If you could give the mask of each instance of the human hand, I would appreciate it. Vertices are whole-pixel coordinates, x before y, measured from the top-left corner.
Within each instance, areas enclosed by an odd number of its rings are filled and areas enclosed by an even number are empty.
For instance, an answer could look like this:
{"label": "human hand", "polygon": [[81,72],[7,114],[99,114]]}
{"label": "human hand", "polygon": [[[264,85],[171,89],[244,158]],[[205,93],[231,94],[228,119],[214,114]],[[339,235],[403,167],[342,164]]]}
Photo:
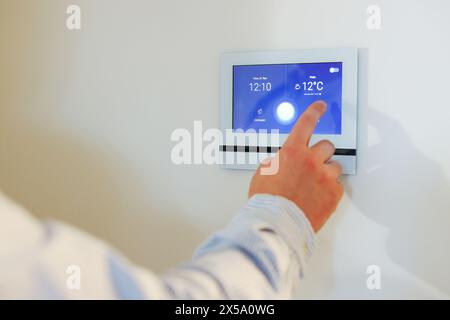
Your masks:
{"label": "human hand", "polygon": [[261,175],[261,166],[255,174],[250,184],[249,197],[258,194],[270,194],[284,197],[294,202],[303,212],[316,232],[322,227],[335,210],[343,194],[343,187],[338,179],[342,172],[340,164],[330,159],[334,153],[335,147],[330,141],[322,140],[309,148],[309,142],[318,121],[327,109],[326,102],[318,101],[310,105],[298,120],[285,143],[278,153],[279,168],[275,175]]}

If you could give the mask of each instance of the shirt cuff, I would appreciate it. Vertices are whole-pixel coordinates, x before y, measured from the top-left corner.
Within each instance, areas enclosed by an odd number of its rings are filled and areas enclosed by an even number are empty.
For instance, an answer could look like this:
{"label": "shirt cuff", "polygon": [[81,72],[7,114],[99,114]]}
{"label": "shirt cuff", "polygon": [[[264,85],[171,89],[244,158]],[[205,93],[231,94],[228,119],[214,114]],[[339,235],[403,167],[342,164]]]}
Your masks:
{"label": "shirt cuff", "polygon": [[265,194],[257,194],[247,201],[246,205],[241,208],[238,213],[224,230],[217,232],[198,248],[194,255],[194,259],[206,254],[226,249],[234,246],[239,248],[251,256],[260,269],[270,277],[274,270],[265,270],[273,267],[271,250],[278,250],[270,247],[265,241],[263,235],[267,231],[272,233],[282,241],[286,246],[299,267],[300,276],[303,277],[307,262],[312,254],[314,247],[315,235],[309,221],[303,213],[294,203],[287,199],[282,197]]}

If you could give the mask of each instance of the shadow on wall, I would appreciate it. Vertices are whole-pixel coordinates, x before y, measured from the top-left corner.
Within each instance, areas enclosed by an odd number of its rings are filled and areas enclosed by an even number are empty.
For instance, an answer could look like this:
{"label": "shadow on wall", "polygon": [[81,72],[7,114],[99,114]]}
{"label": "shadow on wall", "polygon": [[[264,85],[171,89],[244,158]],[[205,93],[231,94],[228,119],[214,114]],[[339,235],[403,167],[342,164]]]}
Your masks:
{"label": "shadow on wall", "polygon": [[[359,143],[358,175],[353,178],[351,199],[363,214],[389,228],[390,232],[387,251],[390,258],[405,269],[446,293],[450,293],[450,262],[448,246],[450,242],[450,234],[448,230],[450,223],[450,184],[442,168],[430,158],[424,155],[416,148],[405,130],[400,123],[373,108],[368,108],[360,112],[360,133],[362,137],[368,137],[368,129],[371,125],[379,134],[379,143],[370,146],[367,140]],[[367,63],[362,63],[363,67],[367,67]],[[367,89],[362,95],[367,95]]]}
{"label": "shadow on wall", "polygon": [[398,264],[446,293],[450,293],[450,278],[448,274],[450,267],[449,251],[450,235],[448,231],[450,224],[450,185],[442,168],[431,159],[420,153],[414,146],[407,133],[398,122],[373,109],[369,109],[367,116],[370,124],[377,128],[381,139],[380,143],[374,146],[366,146],[360,149],[364,159],[361,163],[365,166],[359,169],[358,175],[353,184],[353,193],[352,200],[364,214],[382,224],[390,229],[390,236],[388,242],[388,255]]}
{"label": "shadow on wall", "polygon": [[2,136],[0,146],[2,157],[0,164],[0,188],[8,195],[19,201],[40,218],[59,219],[75,225],[104,239],[115,245],[134,261],[152,268],[156,271],[161,271],[190,257],[194,247],[205,238],[205,234],[177,215],[170,212],[157,212],[153,210],[152,201],[157,201],[150,195],[143,197],[139,177],[112,155],[102,154],[98,149],[80,144],[69,136],[58,133],[47,132],[41,128],[36,128],[23,124],[0,129]]}

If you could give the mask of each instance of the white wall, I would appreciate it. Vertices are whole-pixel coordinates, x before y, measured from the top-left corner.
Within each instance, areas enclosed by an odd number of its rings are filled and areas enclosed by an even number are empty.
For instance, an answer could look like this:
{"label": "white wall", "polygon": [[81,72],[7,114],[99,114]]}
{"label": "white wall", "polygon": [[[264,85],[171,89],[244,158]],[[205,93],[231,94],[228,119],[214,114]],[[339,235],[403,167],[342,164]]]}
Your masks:
{"label": "white wall", "polygon": [[[318,237],[317,248],[299,298],[416,298],[449,297],[450,291],[450,190],[449,103],[450,45],[448,40],[450,3],[446,1],[381,1],[351,0],[339,1],[249,0],[55,1],[0,0],[0,186],[7,194],[25,205],[39,217],[60,219],[74,224],[111,242],[136,262],[159,271],[188,258],[193,250],[209,233],[225,224],[244,201],[251,172],[224,171],[214,166],[174,166],[170,161],[170,132],[179,127],[192,128],[194,120],[203,120],[205,127],[218,127],[218,58],[221,51],[352,46],[361,47],[359,172],[357,176],[344,179],[347,193],[334,217]],[[82,8],[82,31],[71,32],[65,28],[65,8],[74,2]],[[366,7],[376,3],[382,8],[382,30],[372,32],[366,28]],[[366,287],[366,266],[378,264],[382,271],[382,291],[369,291]]]}

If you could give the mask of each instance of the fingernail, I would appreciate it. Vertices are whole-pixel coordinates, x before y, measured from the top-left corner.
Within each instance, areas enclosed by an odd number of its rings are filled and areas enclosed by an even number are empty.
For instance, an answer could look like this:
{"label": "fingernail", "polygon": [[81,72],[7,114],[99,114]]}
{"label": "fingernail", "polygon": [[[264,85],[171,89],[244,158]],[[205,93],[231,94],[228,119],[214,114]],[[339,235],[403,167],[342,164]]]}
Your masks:
{"label": "fingernail", "polygon": [[315,103],[315,109],[322,114],[326,111],[327,107],[327,104],[323,101],[319,101]]}

